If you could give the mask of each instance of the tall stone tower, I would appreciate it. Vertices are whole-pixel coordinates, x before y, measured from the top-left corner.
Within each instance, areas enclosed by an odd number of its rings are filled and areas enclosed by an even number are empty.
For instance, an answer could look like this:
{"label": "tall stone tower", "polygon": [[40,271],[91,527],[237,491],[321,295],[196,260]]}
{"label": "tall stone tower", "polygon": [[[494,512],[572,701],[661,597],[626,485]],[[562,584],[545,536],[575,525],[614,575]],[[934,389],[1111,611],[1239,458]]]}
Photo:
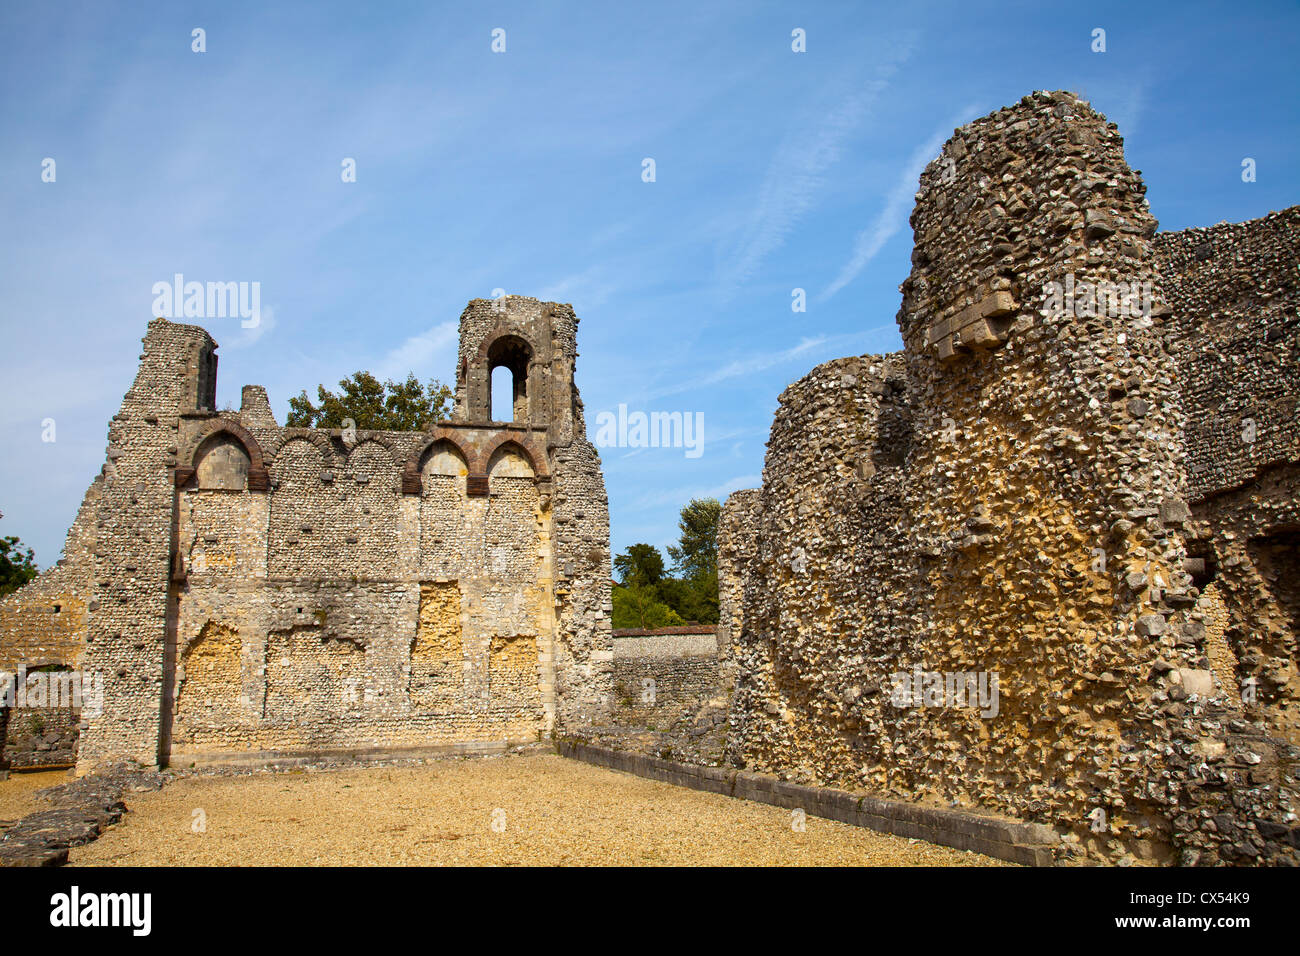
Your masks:
{"label": "tall stone tower", "polygon": [[[571,306],[519,296],[507,296],[492,300],[472,299],[460,317],[454,422],[525,432],[544,447],[555,479],[542,492],[552,496],[557,607],[567,639],[557,650],[556,676],[561,722],[600,705],[608,691],[608,667],[611,660],[608,504],[597,451],[587,437],[583,407],[575,382],[578,318]],[[505,366],[512,373],[513,423],[492,422],[492,372]],[[470,475],[471,482],[482,481],[482,476]]]}

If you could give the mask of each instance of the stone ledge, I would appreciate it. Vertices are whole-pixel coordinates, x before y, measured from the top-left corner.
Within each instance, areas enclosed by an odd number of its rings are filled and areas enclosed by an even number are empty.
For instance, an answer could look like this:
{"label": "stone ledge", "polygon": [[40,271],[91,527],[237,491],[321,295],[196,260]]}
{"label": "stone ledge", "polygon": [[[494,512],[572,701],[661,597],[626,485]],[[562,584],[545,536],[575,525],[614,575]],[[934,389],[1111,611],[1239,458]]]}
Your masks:
{"label": "stone ledge", "polygon": [[403,747],[367,746],[297,751],[263,751],[196,753],[175,752],[169,757],[168,766],[180,770],[216,767],[275,769],[307,766],[325,761],[361,764],[376,762],[461,756],[489,755],[534,750],[551,751],[550,745],[533,740],[502,740]]}
{"label": "stone ledge", "polygon": [[40,791],[52,808],[36,811],[17,821],[0,839],[0,867],[60,866],[67,862],[70,848],[92,842],[108,827],[118,822],[127,809],[123,799],[124,793],[159,790],[166,779],[159,773],[118,765],[73,782]]}
{"label": "stone ledge", "polygon": [[983,854],[1001,860],[1031,866],[1049,866],[1055,862],[1054,846],[1060,841],[1055,831],[1042,825],[948,809],[925,807],[905,802],[782,781],[768,775],[711,767],[696,766],[565,740],[555,746],[560,755],[599,766],[681,786],[791,809],[801,808],[809,814],[873,830]]}

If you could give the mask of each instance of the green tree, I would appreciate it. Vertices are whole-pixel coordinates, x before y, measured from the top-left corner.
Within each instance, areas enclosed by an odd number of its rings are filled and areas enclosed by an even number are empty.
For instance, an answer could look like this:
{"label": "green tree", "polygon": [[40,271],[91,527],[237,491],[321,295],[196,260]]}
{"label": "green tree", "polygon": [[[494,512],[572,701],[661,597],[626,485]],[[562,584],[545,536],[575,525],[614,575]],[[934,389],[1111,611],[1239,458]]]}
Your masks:
{"label": "green tree", "polygon": [[34,561],[34,553],[30,547],[25,548],[17,536],[0,537],[0,597],[14,592],[37,576],[38,569]]}
{"label": "green tree", "polygon": [[674,563],[675,568],[684,578],[691,579],[717,573],[717,546],[716,539],[721,510],[721,503],[715,498],[693,499],[681,510],[679,524],[680,535],[678,546],[669,546],[667,550]]}
{"label": "green tree", "polygon": [[649,629],[681,625],[685,622],[672,608],[658,600],[655,589],[643,586],[615,586],[612,595],[612,614],[611,623],[614,628],[644,628]]}
{"label": "green tree", "polygon": [[624,553],[614,557],[613,565],[624,586],[652,588],[664,577],[665,569],[663,558],[658,549],[651,545],[643,543],[632,544]]}
{"label": "green tree", "polygon": [[336,394],[319,384],[317,405],[312,404],[305,390],[289,401],[290,412],[285,424],[290,427],[343,428],[345,419],[352,419],[357,429],[396,431],[416,431],[447,417],[450,412],[453,394],[450,388],[433,379],[424,387],[412,372],[400,383],[389,380],[382,383],[369,372],[359,371],[339,382],[340,391]]}
{"label": "green tree", "polygon": [[660,581],[656,588],[659,600],[672,609],[685,621],[691,621],[707,624],[717,623],[719,619],[718,590],[716,572],[685,579],[667,578]]}

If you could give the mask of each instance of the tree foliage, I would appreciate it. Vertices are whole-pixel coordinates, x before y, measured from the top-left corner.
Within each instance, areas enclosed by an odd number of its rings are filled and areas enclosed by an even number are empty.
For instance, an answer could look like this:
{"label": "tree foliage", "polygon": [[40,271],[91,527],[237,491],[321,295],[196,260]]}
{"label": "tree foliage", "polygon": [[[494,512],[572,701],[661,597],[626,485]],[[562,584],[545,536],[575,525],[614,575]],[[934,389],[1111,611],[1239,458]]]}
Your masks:
{"label": "tree foliage", "polygon": [[339,382],[339,392],[335,393],[319,384],[317,404],[313,405],[305,390],[289,401],[291,411],[286,421],[287,427],[343,428],[346,419],[351,418],[358,430],[417,431],[447,417],[451,408],[453,394],[450,388],[432,378],[425,387],[411,371],[403,382],[380,381],[368,371],[359,371]]}
{"label": "tree foliage", "polygon": [[614,588],[612,599],[612,625],[617,628],[634,628],[651,629],[685,624],[684,619],[673,609],[657,599],[656,589],[642,586],[624,586]]}
{"label": "tree foliage", "polygon": [[681,511],[679,544],[668,548],[680,576],[666,574],[663,556],[655,546],[643,543],[634,544],[614,558],[613,565],[623,584],[613,592],[613,626],[617,628],[659,628],[694,622],[713,625],[719,619],[716,532],[721,505],[715,499],[694,499]]}
{"label": "tree foliage", "polygon": [[663,558],[657,548],[645,543],[632,544],[623,554],[615,556],[613,563],[614,568],[618,573],[623,584],[632,587],[653,587],[664,577],[665,567]]}
{"label": "tree foliage", "polygon": [[685,578],[690,579],[717,574],[717,548],[716,539],[722,504],[715,498],[691,499],[681,512],[679,523],[680,538],[678,546],[671,546],[667,549],[677,571]]}
{"label": "tree foliage", "polygon": [[34,560],[34,553],[30,547],[24,547],[17,536],[0,537],[0,597],[14,592],[37,576],[38,570]]}

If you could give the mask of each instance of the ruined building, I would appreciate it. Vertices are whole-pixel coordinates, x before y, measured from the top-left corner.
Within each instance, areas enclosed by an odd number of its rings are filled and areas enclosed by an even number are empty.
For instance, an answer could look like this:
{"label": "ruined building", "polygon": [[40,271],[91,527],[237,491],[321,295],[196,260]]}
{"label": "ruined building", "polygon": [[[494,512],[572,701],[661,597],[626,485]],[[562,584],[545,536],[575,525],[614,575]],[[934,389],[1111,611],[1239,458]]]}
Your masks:
{"label": "ruined building", "polygon": [[[608,506],[597,452],[588,439],[574,375],[578,318],[570,306],[515,297],[472,301],[462,313],[452,419],[414,433],[284,428],[275,423],[264,388],[245,385],[239,412],[215,409],[217,345],[204,329],[157,319],[149,324],[137,378],[109,426],[107,462],[85,497],[58,565],[0,604],[0,669],[71,668],[102,677],[102,707],[41,711],[43,724],[79,728],[79,765],[120,758],[184,765],[332,754],[421,753],[492,748],[544,739],[566,724],[588,721],[609,696],[611,663]],[[514,421],[491,421],[491,372],[502,365],[513,373]],[[20,738],[31,740],[30,715],[17,708],[10,717],[10,759]],[[34,751],[24,755],[28,763],[55,762]]]}
{"label": "ruined building", "polygon": [[[784,391],[770,434],[762,489],[735,493],[726,504],[720,535],[722,644],[729,644],[738,682],[730,718],[730,762],[803,781],[997,813],[1055,828],[1061,856],[1210,863],[1295,861],[1300,537],[1300,206],[1251,222],[1161,235],[1116,127],[1069,93],[1037,93],[958,130],[922,175],[912,220],[916,244],[898,315],[903,351],[833,360]],[[968,676],[999,695],[976,702]]]}

